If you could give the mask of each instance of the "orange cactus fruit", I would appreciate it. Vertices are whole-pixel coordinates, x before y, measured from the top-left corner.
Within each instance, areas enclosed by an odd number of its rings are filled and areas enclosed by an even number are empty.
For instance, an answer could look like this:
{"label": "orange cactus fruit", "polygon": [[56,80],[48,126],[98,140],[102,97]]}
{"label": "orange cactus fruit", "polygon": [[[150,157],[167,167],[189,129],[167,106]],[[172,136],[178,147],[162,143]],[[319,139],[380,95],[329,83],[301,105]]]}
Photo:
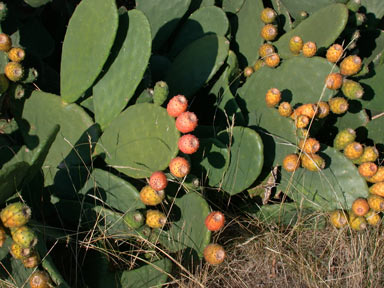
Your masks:
{"label": "orange cactus fruit", "polygon": [[331,111],[335,114],[341,114],[345,113],[348,110],[349,106],[347,99],[346,99],[342,97],[332,97],[328,102]]}
{"label": "orange cactus fruit", "polygon": [[244,68],[243,75],[248,78],[249,77],[254,73],[254,71],[253,67],[249,66],[248,66]]}
{"label": "orange cactus fruit", "polygon": [[319,151],[320,147],[320,143],[314,138],[308,138],[306,139],[301,139],[299,143],[299,148],[305,152],[309,154],[313,154]]}
{"label": "orange cactus fruit", "polygon": [[277,37],[278,33],[277,27],[274,25],[270,24],[266,24],[261,30],[260,34],[263,39],[268,41],[272,41]]}
{"label": "orange cactus fruit", "polygon": [[146,217],[146,225],[150,227],[155,229],[158,228],[162,228],[166,223],[167,219],[165,214],[157,210],[147,210]]}
{"label": "orange cactus fruit", "polygon": [[373,226],[377,226],[379,225],[381,221],[381,217],[380,214],[372,210],[371,210],[364,216],[367,221],[369,225]]}
{"label": "orange cactus fruit", "polygon": [[268,43],[265,43],[260,46],[258,51],[261,58],[263,58],[272,54],[275,53],[275,49],[274,46]]}
{"label": "orange cactus fruit", "polygon": [[173,158],[170,163],[169,166],[170,171],[175,177],[182,178],[189,174],[190,170],[190,163],[185,158],[181,157],[175,157],[177,158]]}
{"label": "orange cactus fruit", "polygon": [[265,64],[264,60],[260,59],[258,59],[253,66],[253,68],[254,72],[260,69],[264,66],[265,66]]}
{"label": "orange cactus fruit", "polygon": [[38,271],[33,272],[29,279],[29,284],[31,288],[48,288],[53,287],[51,280],[49,276],[45,271],[41,271],[37,270]]}
{"label": "orange cactus fruit", "polygon": [[304,115],[299,115],[296,119],[295,124],[297,128],[303,128],[307,127],[310,122],[310,118]]}
{"label": "orange cactus fruit", "polygon": [[327,88],[332,90],[336,90],[341,88],[343,83],[343,76],[339,73],[331,73],[326,77],[325,82]]}
{"label": "orange cactus fruit", "polygon": [[276,88],[272,88],[268,90],[265,97],[265,100],[268,107],[273,107],[277,105],[281,100],[281,92]]}
{"label": "orange cactus fruit", "polygon": [[302,115],[306,116],[311,119],[316,116],[316,105],[314,104],[308,103],[300,106],[295,109],[291,116],[291,118],[295,120],[298,116]]}
{"label": "orange cactus fruit", "polygon": [[173,97],[172,97],[168,103],[167,106],[167,110],[168,114],[172,117],[177,117],[182,113],[186,111],[188,106],[188,102],[187,98],[183,95],[177,95]]}
{"label": "orange cactus fruit", "polygon": [[358,216],[363,216],[368,213],[368,212],[370,208],[368,203],[366,199],[362,198],[359,198],[355,200],[352,205],[352,211]]}
{"label": "orange cactus fruit", "polygon": [[11,61],[15,62],[19,62],[23,61],[25,57],[25,53],[24,49],[18,47],[14,47],[10,49],[8,53],[8,57]]}
{"label": "orange cactus fruit", "polygon": [[187,134],[182,136],[181,136],[178,141],[178,147],[180,151],[186,154],[191,154],[195,153],[198,149],[199,147],[199,139],[195,136],[191,134]]}
{"label": "orange cactus fruit", "polygon": [[150,186],[148,185],[147,185],[143,187],[140,192],[140,200],[146,205],[150,206],[154,206],[159,204],[164,200],[165,196],[164,190],[157,191]]}
{"label": "orange cactus fruit", "polygon": [[307,42],[303,44],[302,52],[304,56],[309,58],[314,56],[316,54],[317,50],[316,44],[314,42],[310,41]]}
{"label": "orange cactus fruit", "polygon": [[333,226],[337,228],[341,228],[346,226],[348,223],[348,216],[344,211],[340,210],[335,210],[330,213],[330,221]]}
{"label": "orange cactus fruit", "polygon": [[377,183],[376,183],[369,188],[369,192],[372,194],[379,195],[379,196],[384,197],[384,182],[379,182]]}
{"label": "orange cactus fruit", "polygon": [[155,171],[157,172],[153,172],[150,177],[149,182],[150,187],[155,190],[158,191],[164,190],[167,186],[168,183],[167,178],[164,172],[160,171]]}
{"label": "orange cactus fruit", "polygon": [[16,62],[8,62],[5,67],[4,70],[4,72],[8,79],[14,82],[16,82],[20,80],[24,77],[24,69],[22,65],[20,63]]}
{"label": "orange cactus fruit", "polygon": [[361,164],[367,162],[374,162],[378,159],[379,155],[379,153],[376,147],[372,146],[365,146],[364,149],[363,155],[354,161],[355,164]]}
{"label": "orange cactus fruit", "polygon": [[378,168],[376,164],[372,162],[366,162],[359,165],[358,170],[359,174],[364,177],[370,177],[377,173]]}
{"label": "orange cactus fruit", "polygon": [[364,148],[361,143],[355,142],[353,142],[349,144],[344,148],[344,154],[348,159],[352,160],[357,159],[363,154]]}
{"label": "orange cactus fruit", "polygon": [[186,111],[186,112],[181,113],[176,119],[176,124],[175,122],[176,127],[179,131],[183,133],[187,133],[191,132],[196,128],[198,123],[198,119],[195,113]]}
{"label": "orange cactus fruit", "polygon": [[371,183],[376,183],[383,182],[384,180],[384,166],[379,166],[377,171],[373,176],[364,178],[367,179],[365,180]]}
{"label": "orange cactus fruit", "polygon": [[38,266],[40,262],[40,257],[39,255],[35,250],[32,254],[27,257],[23,259],[22,258],[22,262],[24,266],[24,267],[29,268],[34,268]]}
{"label": "orange cactus fruit", "polygon": [[281,116],[285,117],[289,117],[292,113],[292,108],[290,104],[291,103],[285,102],[281,102],[278,108],[278,111]]}
{"label": "orange cactus fruit", "polygon": [[7,237],[6,231],[4,229],[0,224],[0,248],[2,247]]}
{"label": "orange cactus fruit", "polygon": [[273,68],[277,67],[279,65],[280,61],[280,56],[276,53],[274,53],[270,55],[265,57],[264,61],[267,66]]}
{"label": "orange cactus fruit", "polygon": [[283,163],[282,166],[285,170],[289,172],[293,172],[298,169],[300,165],[300,161],[299,157],[295,154],[289,154],[283,159]]}
{"label": "orange cactus fruit", "polygon": [[339,44],[334,44],[328,48],[326,55],[327,60],[332,63],[335,63],[339,61],[339,60],[342,56],[344,51],[343,47]]}
{"label": "orange cactus fruit", "polygon": [[301,37],[299,36],[294,36],[290,39],[289,44],[289,48],[292,53],[296,55],[299,54],[303,47],[303,41]]}
{"label": "orange cactus fruit", "polygon": [[307,154],[309,155],[303,154],[301,157],[301,163],[302,167],[308,169],[306,170],[312,171],[314,172],[319,171],[325,168],[325,162],[323,158],[317,154]]}
{"label": "orange cactus fruit", "polygon": [[384,210],[384,198],[378,195],[372,194],[368,196],[367,201],[371,209],[377,212],[383,212]]}
{"label": "orange cactus fruit", "polygon": [[225,258],[226,254],[224,249],[221,245],[217,244],[210,244],[206,246],[203,252],[204,258],[209,264],[213,265],[217,265],[223,262]]}
{"label": "orange cactus fruit", "polygon": [[0,33],[0,51],[8,52],[11,49],[12,45],[12,41],[8,34],[2,33]]}
{"label": "orange cactus fruit", "polygon": [[356,55],[350,55],[343,59],[343,60],[340,64],[340,73],[346,76],[350,76],[355,74],[360,71],[360,70],[362,66],[362,61],[360,57]]}
{"label": "orange cactus fruit", "polygon": [[273,9],[268,7],[268,8],[263,9],[260,16],[262,22],[266,24],[269,24],[274,22],[276,18],[277,14]]}
{"label": "orange cactus fruit", "polygon": [[317,114],[317,118],[322,119],[328,116],[330,111],[330,108],[327,102],[321,101],[317,104],[318,109]]}
{"label": "orange cactus fruit", "polygon": [[205,225],[209,231],[217,231],[223,228],[225,223],[225,218],[224,214],[218,211],[213,211],[206,217],[205,221]]}

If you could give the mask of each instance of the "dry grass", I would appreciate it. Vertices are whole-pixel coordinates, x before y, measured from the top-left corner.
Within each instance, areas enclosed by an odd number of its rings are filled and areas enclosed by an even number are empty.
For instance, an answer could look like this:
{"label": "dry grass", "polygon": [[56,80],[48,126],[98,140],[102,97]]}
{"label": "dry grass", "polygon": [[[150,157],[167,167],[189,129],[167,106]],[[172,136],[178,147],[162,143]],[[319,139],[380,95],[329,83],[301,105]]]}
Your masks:
{"label": "dry grass", "polygon": [[[382,269],[384,262],[383,228],[372,228],[360,233],[353,232],[348,229],[338,230],[332,227],[321,230],[310,230],[300,229],[300,224],[289,230],[284,231],[272,226],[264,226],[259,223],[250,222],[245,230],[243,224],[228,228],[220,238],[237,238],[223,243],[227,251],[227,259],[222,265],[212,266],[205,264],[200,265],[195,272],[195,277],[199,279],[200,285],[181,277],[175,286],[184,287],[208,287],[212,288],[235,287],[301,287],[384,287],[384,273]],[[260,230],[253,235],[248,232],[252,229]]]}

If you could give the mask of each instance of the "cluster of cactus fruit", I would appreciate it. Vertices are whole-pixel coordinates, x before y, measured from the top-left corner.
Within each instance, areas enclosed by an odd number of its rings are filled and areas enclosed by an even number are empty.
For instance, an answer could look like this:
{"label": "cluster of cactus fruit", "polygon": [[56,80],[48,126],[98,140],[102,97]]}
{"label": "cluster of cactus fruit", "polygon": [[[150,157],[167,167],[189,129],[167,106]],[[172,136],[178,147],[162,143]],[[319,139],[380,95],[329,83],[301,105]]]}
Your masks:
{"label": "cluster of cactus fruit", "polygon": [[[2,227],[0,231],[0,256],[6,268],[19,275],[6,279],[17,287],[29,282],[31,287],[72,287],[65,281],[67,270],[57,271],[57,247],[77,246],[75,250],[84,253],[84,266],[73,268],[82,274],[72,286],[114,286],[118,281],[121,287],[156,286],[166,283],[175,258],[182,256],[179,266],[196,256],[213,266],[223,263],[227,252],[218,240],[234,202],[236,211],[282,225],[294,223],[301,210],[330,212],[330,222],[337,228],[348,226],[355,230],[379,224],[384,210],[384,171],[381,152],[384,103],[381,95],[384,72],[384,43],[379,19],[384,15],[377,0],[364,1],[363,9],[358,0],[300,1],[275,0],[271,1],[252,0],[224,1],[168,0],[173,9],[157,1],[69,0],[64,4],[41,0],[23,0],[0,4],[0,68],[5,70],[0,77],[0,159],[0,198]],[[120,263],[107,255],[103,251],[116,251]],[[367,130],[368,136],[360,135],[360,128]],[[238,202],[247,203],[238,210]],[[67,231],[77,231],[75,237]]]}

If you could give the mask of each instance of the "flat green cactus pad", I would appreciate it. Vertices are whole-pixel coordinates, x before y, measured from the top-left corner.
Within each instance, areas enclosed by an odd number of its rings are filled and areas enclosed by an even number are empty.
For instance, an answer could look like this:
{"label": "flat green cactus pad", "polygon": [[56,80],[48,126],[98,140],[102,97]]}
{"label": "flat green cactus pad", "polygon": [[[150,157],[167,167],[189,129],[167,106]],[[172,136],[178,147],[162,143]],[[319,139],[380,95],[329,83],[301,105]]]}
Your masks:
{"label": "flat green cactus pad", "polygon": [[[95,116],[96,122],[98,122],[103,130],[124,108],[133,95],[143,76],[148,63],[151,52],[151,34],[149,22],[144,14],[138,10],[132,10],[119,16],[119,27],[116,38],[115,45],[112,51],[114,57],[113,62],[103,77],[95,85],[93,89],[93,100],[95,111]],[[121,45],[116,45],[122,43]]]}
{"label": "flat green cactus pad", "polygon": [[204,248],[209,244],[211,233],[205,226],[204,222],[206,217],[211,212],[207,203],[198,193],[191,192],[175,200],[175,208],[176,214],[171,217],[176,217],[175,221],[171,222],[171,226],[169,230],[158,230],[158,241],[170,251],[175,252],[189,247],[195,250],[200,257],[202,257]]}
{"label": "flat green cactus pad", "polygon": [[226,12],[233,13],[237,13],[240,11],[246,0],[224,0],[222,6],[224,11]]}
{"label": "flat green cactus pad", "polygon": [[96,78],[100,73],[109,55],[110,50],[113,44],[118,26],[118,14],[115,1],[111,0],[83,0],[77,7],[70,20],[64,40],[61,61],[60,89],[63,100],[69,103],[74,102],[92,85]]}
{"label": "flat green cactus pad", "polygon": [[110,166],[131,177],[136,178],[140,178],[149,177],[152,172],[166,169],[171,159],[175,157],[178,151],[178,147],[177,142],[180,134],[175,127],[175,120],[167,114],[167,110],[154,104],[145,103],[134,105],[130,107],[113,120],[113,121],[105,130],[96,149],[99,154],[102,153],[105,155],[105,160]]}
{"label": "flat green cactus pad", "polygon": [[229,42],[224,36],[218,36],[214,34],[210,34],[196,40],[183,49],[174,60],[165,77],[165,81],[168,85],[170,90],[170,95],[184,94],[187,98],[193,95],[206,83],[210,80],[223,64],[228,54]]}
{"label": "flat green cactus pad", "polygon": [[326,160],[326,168],[317,173],[300,168],[293,173],[289,173],[282,169],[281,176],[281,183],[277,189],[280,189],[297,202],[321,211],[330,211],[338,209],[350,209],[354,200],[360,197],[367,198],[369,194],[368,188],[365,179],[361,177],[355,165],[341,153],[331,147],[327,147],[320,155]]}
{"label": "flat green cactus pad", "polygon": [[257,132],[249,128],[243,127],[234,127],[229,131],[223,131],[218,134],[218,139],[224,143],[228,148],[230,152],[230,164],[224,176],[222,183],[219,183],[218,187],[220,187],[231,195],[241,192],[250,186],[254,182],[261,172],[263,166],[264,158],[263,143],[261,138]]}
{"label": "flat green cactus pad", "polygon": [[94,169],[91,174],[88,181],[84,185],[82,189],[77,193],[88,195],[94,199],[98,199],[109,206],[122,212],[131,211],[146,207],[140,200],[139,193],[135,187],[128,182],[117,176],[109,172],[99,169]]}
{"label": "flat green cactus pad", "polygon": [[52,1],[53,0],[25,0],[23,1],[32,7],[36,8],[46,4]]}
{"label": "flat green cactus pad", "polygon": [[368,131],[368,138],[373,140],[375,143],[376,144],[384,144],[384,135],[383,131],[384,123],[384,117],[380,117],[371,121],[365,126]]}
{"label": "flat green cactus pad", "polygon": [[289,11],[289,12],[294,19],[300,18],[300,12],[304,11],[311,15],[318,10],[324,7],[325,6],[339,2],[341,1],[336,0],[320,0],[312,1],[292,0],[276,0],[277,2],[281,2]]}
{"label": "flat green cactus pad", "polygon": [[228,20],[223,10],[218,7],[214,6],[210,6],[201,8],[193,13],[187,20],[183,25],[177,35],[173,43],[170,54],[173,57],[177,55],[181,50],[189,44],[198,39],[209,33],[213,33],[220,36],[224,36],[228,30],[229,24]]}
{"label": "flat green cactus pad", "polygon": [[348,18],[348,10],[344,4],[338,4],[327,5],[323,8],[317,11],[309,17],[301,22],[297,27],[280,37],[278,41],[274,43],[281,58],[289,58],[295,56],[289,49],[289,40],[294,36],[300,36],[304,42],[311,41],[316,43],[317,49],[326,48],[332,44],[339,36],[346,26]]}
{"label": "flat green cactus pad", "polygon": [[364,94],[363,99],[371,99],[368,101],[361,101],[365,109],[371,109],[374,111],[384,111],[384,87],[382,84],[384,80],[384,65],[380,65],[376,70],[376,74],[371,78],[363,79],[359,81],[363,86],[364,90]]}
{"label": "flat green cactus pad", "polygon": [[155,51],[160,49],[170,37],[172,33],[176,28],[179,22],[184,15],[187,11],[190,5],[191,0],[175,0],[161,1],[145,0],[136,1],[136,8],[142,11],[148,17],[151,27],[153,43],[153,48]]}

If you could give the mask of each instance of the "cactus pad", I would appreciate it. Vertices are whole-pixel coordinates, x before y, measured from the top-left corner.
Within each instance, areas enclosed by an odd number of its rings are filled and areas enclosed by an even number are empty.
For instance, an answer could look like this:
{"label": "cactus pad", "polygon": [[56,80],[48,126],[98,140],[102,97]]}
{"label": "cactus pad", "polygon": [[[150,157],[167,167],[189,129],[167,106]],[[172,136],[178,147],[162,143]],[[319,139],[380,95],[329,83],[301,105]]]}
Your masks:
{"label": "cactus pad", "polygon": [[121,172],[133,178],[140,178],[149,177],[152,172],[164,170],[168,165],[171,159],[175,157],[178,151],[177,142],[180,134],[175,127],[175,120],[167,114],[167,110],[154,104],[145,103],[132,106],[120,114],[105,130],[96,149],[99,154],[101,153],[105,154],[105,160],[107,163]]}
{"label": "cactus pad", "polygon": [[70,20],[68,26],[64,40],[61,61],[61,78],[60,89],[63,100],[70,103],[76,101],[93,83],[101,71],[109,55],[110,50],[113,44],[118,26],[118,14],[115,1],[111,0],[83,0],[77,7]]}

